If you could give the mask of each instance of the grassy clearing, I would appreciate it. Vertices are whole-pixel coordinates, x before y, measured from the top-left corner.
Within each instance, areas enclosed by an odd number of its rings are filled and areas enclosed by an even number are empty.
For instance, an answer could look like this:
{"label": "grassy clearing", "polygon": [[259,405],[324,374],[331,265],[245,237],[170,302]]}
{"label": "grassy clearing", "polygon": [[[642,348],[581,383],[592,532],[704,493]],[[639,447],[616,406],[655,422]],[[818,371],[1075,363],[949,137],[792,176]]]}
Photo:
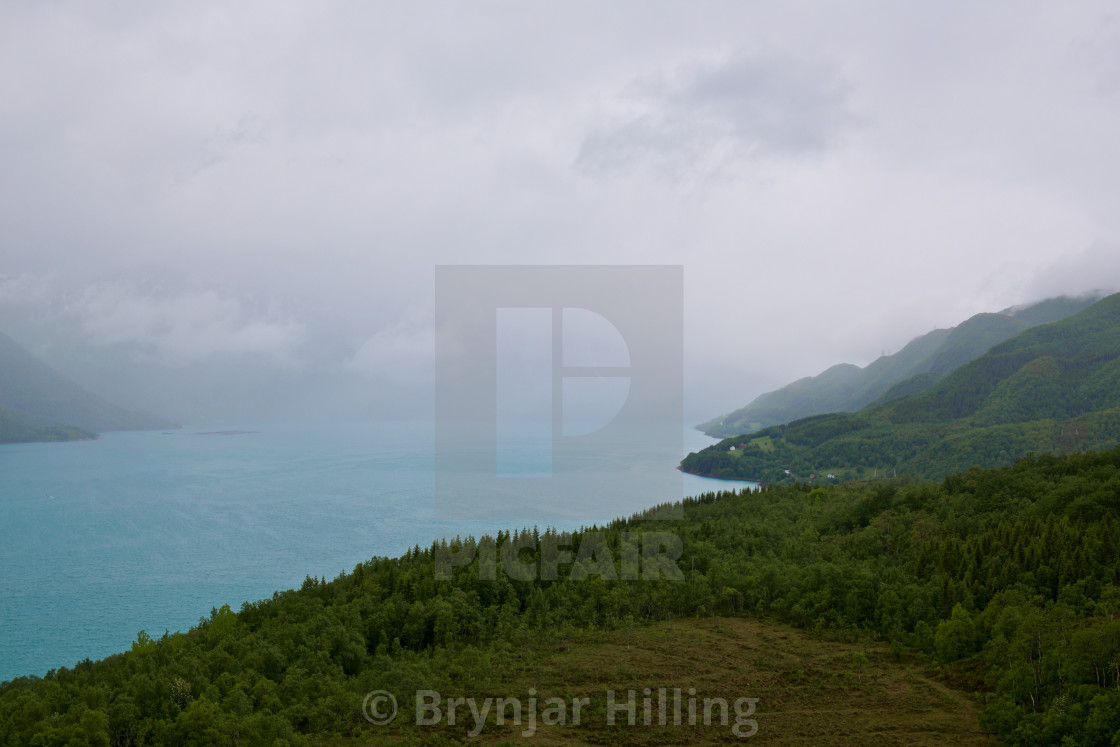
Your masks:
{"label": "grassy clearing", "polygon": [[[581,708],[581,725],[538,725],[532,737],[521,736],[529,721],[525,714],[520,727],[496,724],[492,714],[480,736],[468,738],[472,717],[465,707],[460,708],[456,726],[422,727],[403,725],[368,731],[362,743],[445,744],[467,741],[484,745],[527,743],[543,745],[659,745],[743,743],[777,745],[919,745],[952,743],[962,745],[989,744],[978,726],[976,710],[968,697],[924,676],[920,664],[897,661],[884,646],[821,641],[791,627],[735,618],[667,622],[646,628],[597,634],[590,640],[523,647],[518,667],[496,674],[487,692],[454,694],[483,700],[486,696],[518,698],[526,706],[534,689],[542,713],[545,698],[587,697],[591,703]],[[757,734],[743,739],[733,735],[736,698],[758,698],[756,712],[748,717],[757,722]],[[626,703],[629,689],[635,691],[637,725],[628,725],[626,711],[617,712],[615,726],[607,725],[607,691],[614,689],[616,703]],[[720,724],[718,705],[710,726],[703,725],[703,698],[724,698],[731,707],[727,725]],[[673,688],[681,688],[681,726],[673,726]],[[697,724],[688,726],[688,688],[695,688]],[[666,688],[666,726],[659,725],[658,688]],[[643,689],[650,688],[651,724],[644,726]]]}
{"label": "grassy clearing", "polygon": [[750,440],[750,445],[756,446],[761,449],[762,452],[767,453],[772,453],[775,449],[773,438],[768,436],[757,437]]}

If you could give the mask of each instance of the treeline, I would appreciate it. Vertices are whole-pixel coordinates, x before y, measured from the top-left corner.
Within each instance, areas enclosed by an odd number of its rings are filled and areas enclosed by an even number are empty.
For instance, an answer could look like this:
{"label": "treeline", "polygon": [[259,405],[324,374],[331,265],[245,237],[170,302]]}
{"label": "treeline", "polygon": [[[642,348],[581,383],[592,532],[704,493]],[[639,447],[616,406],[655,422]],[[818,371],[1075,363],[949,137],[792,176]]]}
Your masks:
{"label": "treeline", "polygon": [[[306,744],[314,737],[371,735],[362,713],[362,697],[375,689],[396,694],[404,721],[411,718],[410,694],[421,688],[467,694],[496,691],[536,640],[563,641],[606,629],[677,617],[740,615],[776,619],[827,635],[879,637],[900,654],[916,651],[944,669],[947,677],[980,694],[984,726],[1014,744],[1110,744],[1120,729],[1120,449],[1104,452],[1028,459],[1001,470],[970,470],[935,483],[899,480],[816,486],[805,483],[753,492],[710,493],[684,502],[683,521],[662,521],[640,516],[566,536],[531,530],[501,534],[491,542],[440,543],[393,558],[376,558],[330,581],[308,578],[302,587],[233,611],[222,607],[189,632],[153,639],[141,632],[130,652],[0,686],[0,743],[13,745]],[[679,538],[681,580],[624,580],[637,538],[656,532]],[[489,556],[441,568],[437,561],[465,545],[493,546],[499,572],[490,580]],[[540,570],[541,553],[558,545],[572,548],[571,554],[544,558],[560,564],[555,579]],[[502,562],[521,566],[517,573],[502,573]]]}
{"label": "treeline", "polygon": [[1058,453],[1106,448],[1120,439],[1120,407],[1068,421],[1044,420],[1010,424],[982,426],[964,422],[933,424],[894,424],[868,421],[862,415],[841,413],[818,416],[767,430],[754,435],[728,439],[686,457],[680,467],[690,473],[723,478],[748,479],[769,484],[788,484],[822,477],[830,472],[843,480],[902,475],[935,479],[979,465],[994,467],[1008,466],[1029,454]]}

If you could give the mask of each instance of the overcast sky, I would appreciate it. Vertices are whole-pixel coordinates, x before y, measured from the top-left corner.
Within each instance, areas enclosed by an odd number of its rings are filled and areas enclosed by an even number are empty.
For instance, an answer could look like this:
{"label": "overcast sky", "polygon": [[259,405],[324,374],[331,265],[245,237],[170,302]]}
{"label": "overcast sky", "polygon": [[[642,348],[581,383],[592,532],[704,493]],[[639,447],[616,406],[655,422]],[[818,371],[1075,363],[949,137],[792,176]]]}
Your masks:
{"label": "overcast sky", "polygon": [[741,406],[762,391],[843,361],[864,364],[935,327],[1053,294],[1120,288],[1120,16],[1111,2],[721,2],[269,3],[5,2],[0,13],[0,328],[85,384],[183,418],[210,417],[236,398],[247,418],[303,397],[355,411],[348,398],[368,393],[367,412],[387,416],[430,403],[434,266],[445,263],[669,263],[685,267],[686,415],[695,422]]}

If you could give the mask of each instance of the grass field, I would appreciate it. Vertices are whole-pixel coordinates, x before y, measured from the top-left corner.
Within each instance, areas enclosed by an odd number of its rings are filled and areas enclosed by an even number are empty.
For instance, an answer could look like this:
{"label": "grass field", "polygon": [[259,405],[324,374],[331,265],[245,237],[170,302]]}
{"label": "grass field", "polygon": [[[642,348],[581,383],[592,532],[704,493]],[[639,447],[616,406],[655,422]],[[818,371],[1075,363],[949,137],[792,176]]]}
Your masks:
{"label": "grass field", "polygon": [[[897,661],[885,647],[823,641],[786,626],[734,618],[670,622],[629,631],[613,631],[570,643],[558,640],[522,644],[518,666],[496,673],[491,691],[452,695],[475,697],[478,710],[487,696],[519,699],[524,709],[520,726],[513,726],[511,709],[503,726],[496,725],[493,708],[480,734],[470,737],[475,722],[466,705],[457,706],[456,726],[447,726],[446,701],[441,702],[441,725],[417,728],[404,713],[399,724],[366,730],[361,739],[337,744],[443,744],[467,742],[485,745],[528,743],[543,745],[663,745],[744,743],[774,745],[978,745],[991,743],[981,734],[974,705],[969,697],[927,677],[919,663]],[[539,721],[547,698],[563,698],[567,725],[544,725]],[[635,725],[629,725],[627,710],[615,710],[615,725],[607,724],[607,691],[615,691],[615,703],[625,705],[634,689]],[[743,735],[758,729],[751,737],[737,737],[731,728],[736,724],[735,700],[742,698],[758,698],[754,714],[742,703]],[[710,725],[704,725],[703,699],[723,698],[729,706],[727,724],[720,723],[720,705],[713,706]],[[538,717],[535,731],[527,737],[529,697],[536,696]],[[572,724],[572,698],[586,698],[578,726]],[[680,726],[674,725],[673,688],[680,688]],[[689,689],[695,689],[695,725],[689,725]],[[650,688],[650,724],[645,726],[644,689]],[[659,688],[665,688],[665,708],[659,702]]]}
{"label": "grass field", "polygon": [[760,448],[765,453],[771,453],[776,449],[772,438],[768,436],[763,437],[757,437],[750,440],[749,444]]}

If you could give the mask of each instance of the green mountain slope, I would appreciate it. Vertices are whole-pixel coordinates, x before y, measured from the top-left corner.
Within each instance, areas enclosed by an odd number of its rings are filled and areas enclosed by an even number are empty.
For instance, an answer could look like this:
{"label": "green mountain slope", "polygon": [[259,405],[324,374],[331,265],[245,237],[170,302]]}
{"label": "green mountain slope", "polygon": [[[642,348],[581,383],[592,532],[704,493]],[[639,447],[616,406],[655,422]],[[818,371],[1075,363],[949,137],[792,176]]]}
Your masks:
{"label": "green mountain slope", "polygon": [[93,437],[93,432],[120,430],[140,430],[172,427],[173,423],[157,417],[128,410],[111,403],[87,391],[41,362],[7,336],[0,332],[0,442],[58,440]]}
{"label": "green mountain slope", "polygon": [[12,443],[62,441],[95,438],[97,434],[71,426],[38,426],[30,424],[0,406],[0,443]]}
{"label": "green mountain slope", "polygon": [[818,415],[727,440],[684,459],[682,469],[694,473],[777,482],[833,474],[839,478],[902,473],[933,477],[977,465],[999,467],[1031,452],[1057,452],[1110,447],[1120,441],[1120,297],[1117,293],[1062,321],[1032,328],[1004,342],[930,386],[900,398],[874,405],[860,412]]}
{"label": "green mountain slope", "polygon": [[862,369],[851,364],[839,364],[814,377],[807,377],[775,391],[761,395],[745,407],[697,426],[701,431],[716,437],[733,436],[823,413],[857,411],[871,404],[881,404],[896,398],[928,389],[954,370],[982,355],[992,347],[1034,326],[1063,319],[1089,306],[1096,298],[1068,298],[1062,297],[1000,312],[979,314],[951,329],[934,331],[913,340],[897,353],[882,357]]}

